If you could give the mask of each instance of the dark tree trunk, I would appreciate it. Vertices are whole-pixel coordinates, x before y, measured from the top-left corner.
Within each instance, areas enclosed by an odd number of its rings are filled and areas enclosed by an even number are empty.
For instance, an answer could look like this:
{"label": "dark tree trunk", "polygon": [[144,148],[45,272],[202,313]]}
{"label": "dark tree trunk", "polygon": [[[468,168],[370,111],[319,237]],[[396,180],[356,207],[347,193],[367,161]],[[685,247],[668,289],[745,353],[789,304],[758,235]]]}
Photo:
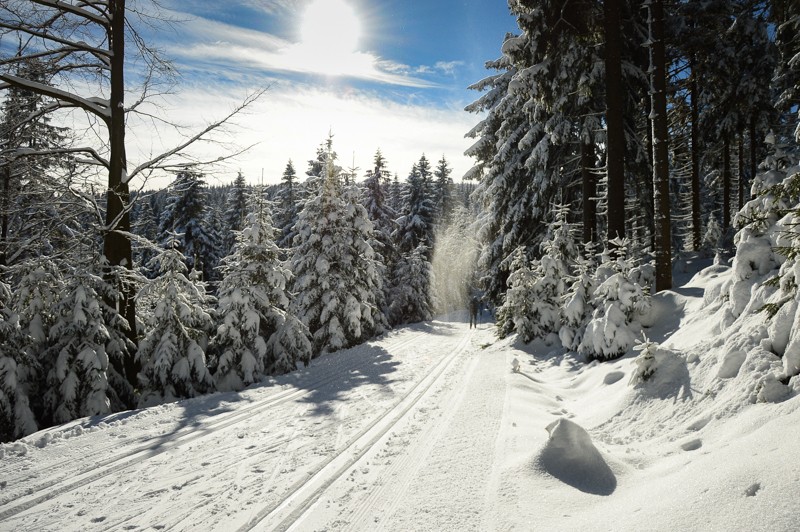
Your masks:
{"label": "dark tree trunk", "polygon": [[730,226],[730,211],[731,189],[731,183],[732,179],[731,172],[731,159],[729,134],[724,134],[723,141],[723,202],[722,225],[723,231],[727,230]]}
{"label": "dark tree trunk", "polygon": [[737,207],[740,211],[744,203],[744,192],[746,184],[745,167],[744,144],[744,132],[740,130],[738,138],[738,193],[738,203]]}
{"label": "dark tree trunk", "polygon": [[3,168],[2,199],[0,206],[2,210],[0,224],[0,268],[7,266],[8,254],[8,234],[10,219],[9,213],[11,202],[11,161],[6,161],[7,165]]}
{"label": "dark tree trunk", "polygon": [[690,91],[691,93],[691,175],[692,219],[692,226],[693,248],[696,251],[700,249],[702,238],[701,234],[702,230],[700,194],[700,166],[699,125],[699,104],[698,102],[699,90],[697,82],[698,75],[696,61],[692,57],[691,64]]}
{"label": "dark tree trunk", "polygon": [[649,5],[650,9],[651,72],[653,162],[654,200],[654,213],[655,231],[654,235],[656,272],[656,292],[672,288],[671,235],[668,146],[669,136],[667,118],[666,85],[666,68],[664,18],[663,0],[652,0]]}
{"label": "dark tree trunk", "polygon": [[625,236],[625,194],[624,181],[625,161],[624,106],[624,88],[622,80],[621,58],[622,52],[621,25],[621,0],[604,0],[604,15],[606,84],[607,173],[608,240]]}
{"label": "dark tree trunk", "polygon": [[[749,124],[749,132],[750,150],[749,148],[750,162],[748,178],[751,183],[757,172],[757,147],[755,117],[751,116]],[[745,201],[749,201],[751,197],[749,186],[745,192]]]}
{"label": "dark tree trunk", "polygon": [[[129,269],[133,267],[131,242],[125,233],[130,232],[130,216],[127,207],[130,201],[129,186],[127,180],[127,166],[125,146],[124,71],[125,31],[125,0],[111,0],[110,5],[112,20],[109,33],[109,45],[112,53],[110,75],[110,98],[111,116],[107,123],[110,140],[110,166],[108,183],[106,220],[107,230],[104,237],[104,254],[110,266],[122,266]],[[112,278],[118,285],[121,297],[116,304],[120,313],[129,324],[128,337],[136,344],[137,337],[135,314],[134,288],[129,282],[121,281],[118,276],[112,274]],[[129,353],[118,371],[125,376],[131,384],[135,385],[139,369],[134,357],[134,353]]]}
{"label": "dark tree trunk", "polygon": [[595,151],[594,142],[584,142],[581,142],[581,164],[582,186],[582,196],[583,210],[582,214],[583,228],[583,243],[597,242],[596,202],[596,178],[594,169]]}

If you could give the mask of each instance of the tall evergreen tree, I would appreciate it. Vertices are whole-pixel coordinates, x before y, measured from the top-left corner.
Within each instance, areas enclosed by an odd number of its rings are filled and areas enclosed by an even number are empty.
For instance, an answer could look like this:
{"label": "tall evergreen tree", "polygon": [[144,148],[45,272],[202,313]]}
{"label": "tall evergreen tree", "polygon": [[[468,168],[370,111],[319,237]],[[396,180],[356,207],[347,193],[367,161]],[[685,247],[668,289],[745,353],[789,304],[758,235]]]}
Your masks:
{"label": "tall evergreen tree", "polygon": [[223,259],[222,269],[223,277],[219,287],[217,312],[218,324],[212,345],[216,355],[215,381],[218,391],[239,390],[261,379],[264,375],[285,373],[297,368],[297,363],[301,361],[307,365],[312,356],[308,330],[297,318],[286,312],[289,302],[287,289],[291,273],[281,264],[280,251],[274,240],[275,232],[263,198],[263,192],[257,189],[250,202],[250,213],[246,217],[243,230],[236,233],[236,241],[231,255]]}
{"label": "tall evergreen tree", "polygon": [[54,362],[47,375],[47,391],[45,395],[45,418],[55,423],[63,423],[80,417],[110,413],[111,409],[108,390],[109,354],[106,349],[112,338],[106,325],[106,315],[102,299],[104,280],[84,269],[80,268],[70,273],[62,299],[52,308],[55,319],[49,333],[50,340],[47,358]]}
{"label": "tall evergreen tree", "polygon": [[167,242],[167,247],[156,258],[159,268],[159,276],[145,285],[139,293],[138,300],[153,308],[145,326],[145,332],[136,355],[142,367],[139,375],[141,395],[139,402],[140,406],[149,406],[184,398],[190,398],[213,389],[213,381],[208,369],[205,353],[213,326],[213,320],[210,313],[212,300],[206,293],[205,283],[199,280],[197,271],[189,272],[185,259],[179,248],[183,236],[173,232]]}
{"label": "tall evergreen tree", "polygon": [[287,164],[281,179],[282,182],[278,197],[278,211],[280,215],[276,217],[278,223],[277,226],[280,231],[278,246],[285,249],[291,247],[294,234],[292,228],[297,221],[299,196],[296,189],[296,172],[290,158]]}
{"label": "tall evergreen tree", "polygon": [[227,256],[231,251],[236,240],[235,232],[242,230],[247,210],[247,198],[248,186],[244,174],[240,171],[237,176],[227,195],[224,215],[223,219],[222,236],[223,244],[221,256]]}
{"label": "tall evergreen tree", "polygon": [[206,184],[201,173],[191,169],[179,171],[170,188],[170,197],[161,216],[159,227],[162,245],[171,245],[174,241],[174,233],[181,234],[180,250],[186,259],[186,264],[189,269],[196,269],[202,273],[205,281],[212,281],[216,279],[216,269],[218,258],[217,246],[207,219],[207,193]]}
{"label": "tall evergreen tree", "polygon": [[384,323],[380,307],[382,284],[380,265],[369,242],[373,239],[373,230],[366,211],[359,201],[357,187],[343,187],[339,171],[334,163],[334,155],[329,144],[325,158],[325,172],[319,178],[320,184],[304,204],[295,227],[294,247],[290,261],[295,280],[294,285],[295,299],[290,309],[310,330],[315,354],[331,352],[358,344],[382,331]]}
{"label": "tall evergreen tree", "polygon": [[452,171],[444,155],[439,161],[434,171],[434,178],[435,204],[437,212],[437,223],[444,225],[449,222],[454,206]]}

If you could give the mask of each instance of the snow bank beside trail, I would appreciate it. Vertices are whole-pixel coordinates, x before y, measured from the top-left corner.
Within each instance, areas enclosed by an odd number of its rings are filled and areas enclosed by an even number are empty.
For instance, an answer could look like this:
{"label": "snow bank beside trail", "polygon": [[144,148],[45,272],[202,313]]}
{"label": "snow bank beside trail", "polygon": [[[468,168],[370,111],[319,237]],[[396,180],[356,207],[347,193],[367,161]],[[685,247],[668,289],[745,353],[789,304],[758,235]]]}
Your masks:
{"label": "snow bank beside trail", "polygon": [[579,425],[565,418],[561,418],[548,426],[549,439],[536,460],[537,467],[565,483],[585,493],[600,495],[610,495],[615,491],[617,484],[615,475],[593,443],[588,433]]}

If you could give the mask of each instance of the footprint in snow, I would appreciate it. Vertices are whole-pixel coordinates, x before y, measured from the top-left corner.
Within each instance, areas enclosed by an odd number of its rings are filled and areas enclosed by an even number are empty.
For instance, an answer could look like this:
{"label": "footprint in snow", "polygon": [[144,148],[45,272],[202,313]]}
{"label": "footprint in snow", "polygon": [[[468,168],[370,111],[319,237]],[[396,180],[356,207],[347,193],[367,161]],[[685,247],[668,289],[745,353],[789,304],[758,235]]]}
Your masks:
{"label": "footprint in snow", "polygon": [[745,490],[745,495],[748,497],[752,497],[756,495],[761,488],[761,487],[760,483],[754,483]]}

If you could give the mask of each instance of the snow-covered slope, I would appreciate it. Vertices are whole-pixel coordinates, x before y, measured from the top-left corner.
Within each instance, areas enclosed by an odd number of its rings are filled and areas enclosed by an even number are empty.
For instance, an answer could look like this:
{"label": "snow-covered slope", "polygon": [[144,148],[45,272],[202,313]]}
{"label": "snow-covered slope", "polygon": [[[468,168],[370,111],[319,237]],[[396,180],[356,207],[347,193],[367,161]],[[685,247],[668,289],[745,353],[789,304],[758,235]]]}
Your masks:
{"label": "snow-covered slope", "polygon": [[782,365],[780,359],[744,349],[734,337],[747,331],[722,332],[719,327],[721,305],[702,299],[726,281],[731,270],[717,266],[705,270],[675,290],[657,295],[648,338],[659,343],[653,376],[645,383],[630,384],[638,367],[634,353],[615,362],[584,364],[571,355],[536,342],[524,346],[514,338],[499,341],[488,324],[471,331],[463,321],[440,321],[395,331],[377,341],[315,360],[311,367],[238,393],[224,393],[157,407],[78,421],[0,447],[0,530],[714,530],[790,531],[799,528],[795,499],[800,490],[800,398],[792,395],[778,403],[756,403],[762,377]]}

